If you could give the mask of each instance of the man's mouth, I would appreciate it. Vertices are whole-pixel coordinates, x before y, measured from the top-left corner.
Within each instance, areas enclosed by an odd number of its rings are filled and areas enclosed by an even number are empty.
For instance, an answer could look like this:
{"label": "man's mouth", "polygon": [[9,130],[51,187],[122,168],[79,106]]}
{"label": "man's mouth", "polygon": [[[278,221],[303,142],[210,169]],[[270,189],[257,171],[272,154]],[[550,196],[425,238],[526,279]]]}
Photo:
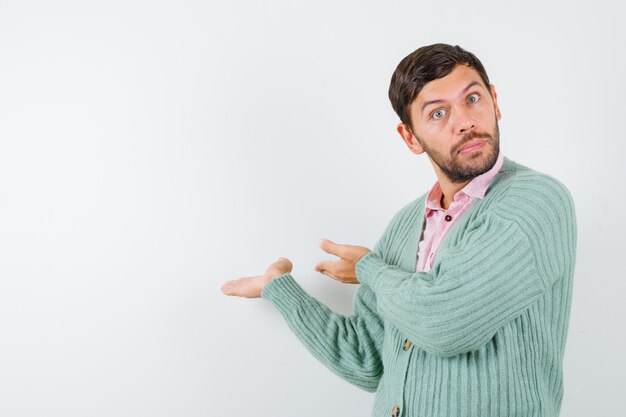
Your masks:
{"label": "man's mouth", "polygon": [[484,140],[475,140],[477,141],[472,141],[463,147],[458,153],[460,154],[464,154],[479,150],[480,149],[484,146],[485,142]]}

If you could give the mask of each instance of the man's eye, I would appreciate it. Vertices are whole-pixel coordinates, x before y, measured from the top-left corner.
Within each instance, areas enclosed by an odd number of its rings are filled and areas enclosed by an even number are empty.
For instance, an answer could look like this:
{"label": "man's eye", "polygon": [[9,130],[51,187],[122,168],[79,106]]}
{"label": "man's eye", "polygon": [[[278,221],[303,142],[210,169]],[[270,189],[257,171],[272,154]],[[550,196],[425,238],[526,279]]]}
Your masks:
{"label": "man's eye", "polygon": [[474,103],[478,101],[478,96],[477,94],[473,94],[468,97],[468,101],[471,103]]}
{"label": "man's eye", "polygon": [[443,109],[439,109],[434,112],[433,111],[432,117],[437,120],[437,119],[441,119],[445,114],[445,112]]}

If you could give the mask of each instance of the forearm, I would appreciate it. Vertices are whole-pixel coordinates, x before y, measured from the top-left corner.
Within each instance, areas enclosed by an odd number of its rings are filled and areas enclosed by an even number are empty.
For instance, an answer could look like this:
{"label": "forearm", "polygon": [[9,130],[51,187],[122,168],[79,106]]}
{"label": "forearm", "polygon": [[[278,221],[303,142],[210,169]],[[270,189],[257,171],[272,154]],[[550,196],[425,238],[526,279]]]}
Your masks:
{"label": "forearm", "polygon": [[304,291],[289,273],[275,279],[265,286],[261,297],[268,299],[279,310],[294,333],[314,356],[335,373],[351,383],[367,391],[375,391],[383,371],[381,356],[381,350],[384,330],[381,319],[376,316],[375,297],[368,288],[360,288],[355,296],[355,315],[345,316],[334,312]]}
{"label": "forearm", "polygon": [[537,269],[530,242],[514,223],[501,223],[492,235],[485,235],[484,239],[476,242],[471,250],[450,250],[428,273],[405,271],[393,265],[386,264],[381,257],[374,253],[367,254],[356,264],[356,271],[359,281],[373,290],[377,298],[378,310],[383,317],[401,331],[416,345],[433,354],[440,356],[451,356],[477,349],[489,340],[503,324],[513,319],[537,300],[546,289]]}

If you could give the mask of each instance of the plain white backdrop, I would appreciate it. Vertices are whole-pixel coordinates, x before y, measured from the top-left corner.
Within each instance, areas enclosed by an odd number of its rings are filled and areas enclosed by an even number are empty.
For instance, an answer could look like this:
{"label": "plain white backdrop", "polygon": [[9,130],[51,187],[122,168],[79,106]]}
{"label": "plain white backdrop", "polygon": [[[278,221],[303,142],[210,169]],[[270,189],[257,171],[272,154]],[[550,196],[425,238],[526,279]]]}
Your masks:
{"label": "plain white backdrop", "polygon": [[436,179],[426,155],[412,155],[395,131],[397,119],[386,96],[390,77],[399,61],[418,47],[438,42],[458,44],[480,57],[497,91],[501,110],[501,149],[508,158],[556,177],[568,187],[575,200],[578,223],[578,249],[573,304],[564,366],[565,392],[561,416],[623,416],[624,361],[624,205],[625,156],[624,7],[620,1],[566,2],[270,1],[0,1],[0,416],[33,416],[369,416],[374,397],[338,378],[310,355],[268,301],[225,297],[218,289],[227,280],[261,273],[280,255],[294,262],[293,276],[311,294],[342,314],[350,314],[355,287],[342,285],[314,271],[317,261],[334,258],[317,248],[319,238],[372,247],[395,212],[430,188]]}

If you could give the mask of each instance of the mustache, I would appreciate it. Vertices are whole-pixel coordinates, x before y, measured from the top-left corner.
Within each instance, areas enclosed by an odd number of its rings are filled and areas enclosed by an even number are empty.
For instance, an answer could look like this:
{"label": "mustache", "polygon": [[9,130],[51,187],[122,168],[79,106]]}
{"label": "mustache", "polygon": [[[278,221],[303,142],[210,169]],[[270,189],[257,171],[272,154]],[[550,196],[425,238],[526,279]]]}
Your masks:
{"label": "mustache", "polygon": [[455,154],[467,144],[467,143],[476,138],[484,138],[488,140],[489,141],[493,139],[493,138],[489,133],[485,132],[480,133],[480,132],[471,131],[463,136],[463,139],[455,149],[454,152]]}

